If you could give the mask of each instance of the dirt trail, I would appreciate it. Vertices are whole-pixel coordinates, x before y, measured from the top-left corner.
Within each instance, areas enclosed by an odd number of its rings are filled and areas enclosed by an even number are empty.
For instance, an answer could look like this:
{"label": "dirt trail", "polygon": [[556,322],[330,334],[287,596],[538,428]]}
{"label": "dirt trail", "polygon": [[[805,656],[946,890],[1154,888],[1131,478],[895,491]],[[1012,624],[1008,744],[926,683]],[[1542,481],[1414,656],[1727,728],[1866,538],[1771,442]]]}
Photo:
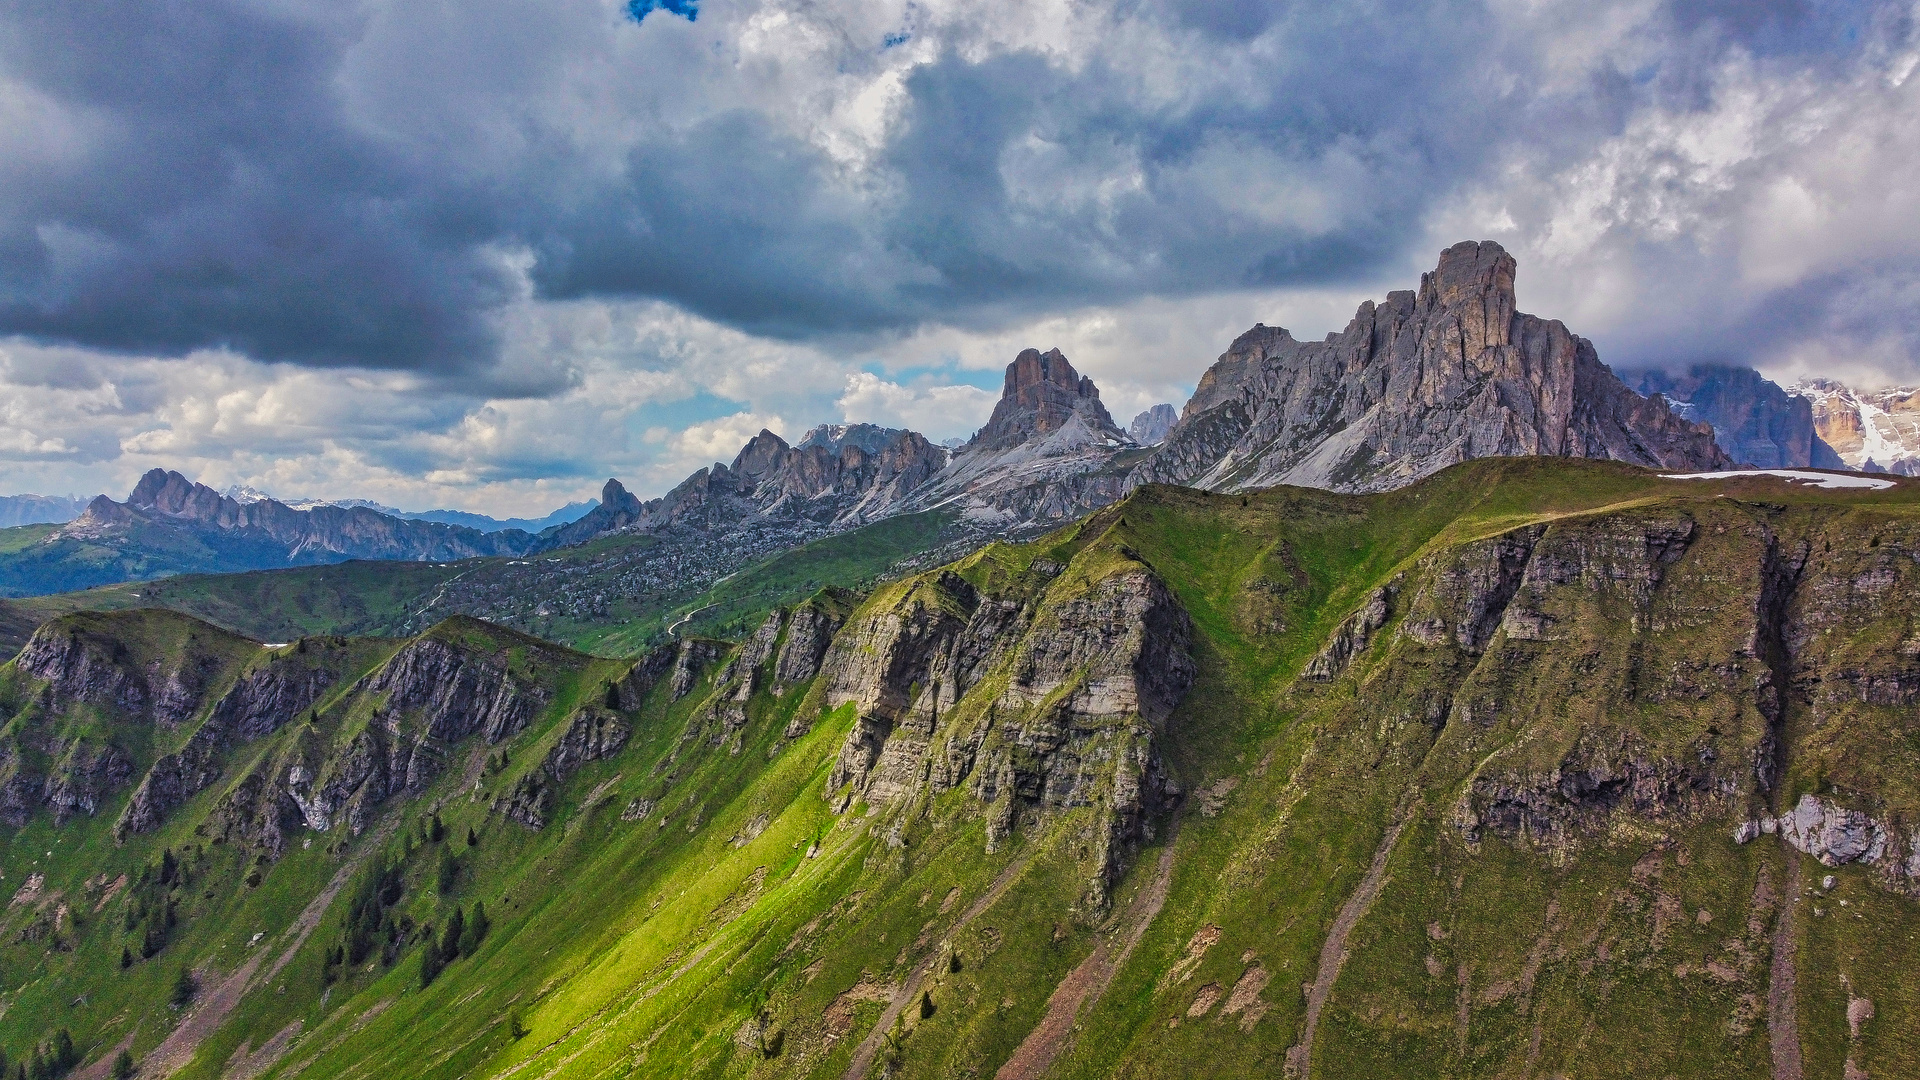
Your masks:
{"label": "dirt trail", "polygon": [[1768,994],[1768,1025],[1773,1067],[1773,1080],[1804,1080],[1804,1068],[1797,1026],[1794,918],[1796,905],[1803,888],[1799,851],[1789,846],[1787,850],[1787,881],[1774,935]]}
{"label": "dirt trail", "polygon": [[1170,887],[1177,828],[1176,821],[1159,856],[1152,879],[1139,890],[1124,913],[1113,919],[1091,953],[1065,978],[1050,997],[1044,1017],[996,1073],[996,1080],[1032,1080],[1043,1075],[1063,1050],[1081,1009],[1098,1001],[1165,904]]}
{"label": "dirt trail", "polygon": [[1347,955],[1346,944],[1352,929],[1365,914],[1384,886],[1390,856],[1402,831],[1413,815],[1410,811],[1401,815],[1390,828],[1380,844],[1365,875],[1341,909],[1322,948],[1314,980],[1308,992],[1301,1042],[1287,1051],[1285,1070],[1288,1077],[1307,1077],[1311,1066],[1312,1050],[1319,1015],[1336,981]]}
{"label": "dirt trail", "polygon": [[139,1063],[142,1077],[165,1078],[191,1062],[201,1042],[220,1027],[253,986],[271,982],[290,962],[318,925],[330,905],[369,852],[380,850],[400,822],[398,814],[383,824],[352,857],[341,865],[326,887],[315,897],[292,924],[293,937],[261,978],[254,978],[266,957],[266,950],[261,949],[208,993],[203,994],[190,1012],[166,1039]]}
{"label": "dirt trail", "polygon": [[998,901],[1031,858],[1031,854],[1012,861],[967,909],[917,965],[894,995],[869,1034],[856,1049],[844,1076],[844,1080],[863,1080],[871,1066],[885,1036],[908,1003],[915,1000],[921,985],[935,962],[945,955],[946,946],[976,918]]}

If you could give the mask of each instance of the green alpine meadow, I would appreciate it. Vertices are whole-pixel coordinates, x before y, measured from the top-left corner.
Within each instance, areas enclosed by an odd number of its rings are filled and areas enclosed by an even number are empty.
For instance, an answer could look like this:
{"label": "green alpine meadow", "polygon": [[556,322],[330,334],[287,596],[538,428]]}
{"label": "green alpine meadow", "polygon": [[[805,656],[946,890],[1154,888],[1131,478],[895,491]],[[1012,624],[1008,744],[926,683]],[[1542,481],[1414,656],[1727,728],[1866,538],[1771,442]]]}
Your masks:
{"label": "green alpine meadow", "polygon": [[270,644],[167,608],[72,609],[42,622],[0,673],[0,1047],[26,1076],[331,1077],[1696,1077],[1920,1074],[1920,592],[1920,488],[1821,488],[1761,474],[1690,481],[1608,462],[1492,457],[1389,492],[1352,496],[1289,486],[1227,494],[1154,484],[1027,543],[992,542],[946,564],[836,583],[770,608],[735,639],[684,633],[633,656],[594,655],[461,615],[406,636],[345,636],[317,623]]}

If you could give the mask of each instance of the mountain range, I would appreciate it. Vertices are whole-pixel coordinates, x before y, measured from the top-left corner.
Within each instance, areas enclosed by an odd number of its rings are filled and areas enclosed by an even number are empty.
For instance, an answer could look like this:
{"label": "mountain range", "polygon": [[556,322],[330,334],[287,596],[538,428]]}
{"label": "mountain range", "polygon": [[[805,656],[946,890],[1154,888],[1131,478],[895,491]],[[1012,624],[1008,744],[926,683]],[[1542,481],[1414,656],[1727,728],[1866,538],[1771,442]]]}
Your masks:
{"label": "mountain range", "polygon": [[1414,291],[1392,293],[1321,342],[1259,325],[1231,344],[1182,411],[1119,428],[1094,385],[1057,350],[1019,353],[988,423],[956,448],[874,425],[828,425],[790,443],[770,430],[653,500],[609,480],[592,511],[536,534],[405,520],[369,508],[233,498],[159,469],[63,526],[29,525],[0,573],[40,551],[127,577],[252,559],[272,572],[188,574],[0,605],[0,883],[0,1076],[251,1080],[1046,1077],[1900,1077],[1920,1074],[1920,647],[1920,480],[1754,471],[1871,458],[1878,426],[1847,442],[1841,418],[1895,411],[1827,387],[1825,403],[1727,366],[1617,377],[1566,327],[1516,310],[1512,259],[1483,242],[1453,246]]}
{"label": "mountain range", "polygon": [[1204,375],[1183,411],[1155,405],[1123,431],[1102,404],[1098,387],[1058,351],[1023,350],[1006,369],[1002,395],[986,425],[957,448],[934,444],[918,433],[863,424],[821,426],[793,445],[768,430],[749,440],[732,462],[701,468],[658,499],[641,500],[610,478],[598,502],[557,510],[537,532],[445,511],[411,515],[362,501],[286,504],[243,489],[223,495],[156,469],[124,504],[97,498],[77,521],[0,557],[0,591],[21,595],[173,573],[230,571],[366,558],[434,561],[557,550],[612,534],[695,536],[754,525],[757,548],[790,547],[897,515],[938,511],[983,535],[1026,536],[1106,505],[1140,484],[1164,482],[1231,492],[1283,483],[1357,493],[1395,488],[1462,461],[1491,456],[1540,455],[1616,460],[1656,468],[1703,471],[1747,464],[1893,470],[1920,468],[1920,427],[1903,428],[1910,392],[1890,391],[1863,400],[1833,382],[1779,387],[1744,367],[1701,365],[1683,373],[1610,371],[1590,343],[1556,322],[1517,311],[1515,261],[1494,242],[1469,242],[1450,247],[1415,289],[1363,304],[1345,330],[1310,343],[1261,324],[1239,337]]}
{"label": "mountain range", "polygon": [[567,504],[540,518],[497,518],[472,512],[446,509],[407,511],[364,499],[277,498],[250,486],[232,485],[220,494],[242,503],[274,501],[299,511],[322,506],[345,508],[363,507],[391,517],[407,520],[431,521],[489,532],[517,529],[531,534],[576,520],[598,505],[595,499]]}
{"label": "mountain range", "polygon": [[74,612],[45,622],[0,673],[1,1048],[34,1068],[104,1078],[122,1053],[142,1077],[213,1078],[955,1077],[1908,1076],[1920,1055],[1915,972],[1920,845],[1910,638],[1920,542],[1915,486],[1891,479],[1830,491],[1764,475],[1682,481],[1619,462],[1536,456],[1463,462],[1390,492],[1350,495],[1288,486],[1223,494],[1152,483],[1028,543],[994,543],[855,593],[831,583],[727,641],[689,635],[633,657],[592,656],[463,616],[399,638],[314,634],[270,646],[171,611]]}

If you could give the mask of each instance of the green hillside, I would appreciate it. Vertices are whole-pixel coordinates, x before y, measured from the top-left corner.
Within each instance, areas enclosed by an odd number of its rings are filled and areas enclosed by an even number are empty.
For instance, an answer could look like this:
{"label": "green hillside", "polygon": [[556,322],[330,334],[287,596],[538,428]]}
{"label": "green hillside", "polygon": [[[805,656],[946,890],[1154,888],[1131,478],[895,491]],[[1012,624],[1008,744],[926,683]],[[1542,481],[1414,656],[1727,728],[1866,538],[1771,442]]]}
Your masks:
{"label": "green hillside", "polygon": [[1393,494],[1351,498],[1295,488],[1228,496],[1155,486],[1033,544],[998,544],[850,596],[805,588],[871,578],[919,539],[783,557],[700,597],[734,642],[696,635],[629,660],[607,660],[465,616],[390,639],[310,635],[270,649],[168,611],[74,612],[44,626],[0,675],[0,857],[0,1044],[15,1062],[65,1029],[94,1076],[124,1047],[147,1075],[276,1077],[971,1076],[1896,1076],[1920,1074],[1919,759],[1920,488],[1820,492],[1766,479],[1689,484],[1610,464],[1530,459],[1472,462]]}

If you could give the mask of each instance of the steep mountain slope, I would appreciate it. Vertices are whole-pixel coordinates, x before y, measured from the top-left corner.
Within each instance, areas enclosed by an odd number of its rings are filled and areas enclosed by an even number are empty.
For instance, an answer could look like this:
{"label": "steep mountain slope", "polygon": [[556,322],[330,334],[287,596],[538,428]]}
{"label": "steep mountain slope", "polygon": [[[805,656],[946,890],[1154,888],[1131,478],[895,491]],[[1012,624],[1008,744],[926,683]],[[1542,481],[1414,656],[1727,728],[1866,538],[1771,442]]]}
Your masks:
{"label": "steep mountain slope", "polygon": [[1783,467],[1848,468],[1837,452],[1817,433],[1811,401],[1804,395],[1789,392],[1750,368],[1730,365],[1695,364],[1679,375],[1659,370],[1620,372],[1622,379],[1639,394],[1662,396],[1682,418],[1711,425],[1716,441],[1736,462],[1768,468]]}
{"label": "steep mountain slope", "polygon": [[1920,474],[1920,389],[1896,387],[1869,392],[1856,392],[1836,380],[1812,379],[1788,386],[1788,391],[1810,402],[1817,434],[1837,452],[1847,468],[1910,475]]}
{"label": "steep mountain slope", "polygon": [[1321,342],[1298,343],[1286,330],[1259,325],[1238,339],[1204,376],[1168,439],[1134,471],[1130,483],[1177,483],[1213,490],[1239,490],[1284,483],[1346,491],[1381,491],[1408,483],[1454,463],[1479,457],[1537,455],[1618,460],[1657,468],[1718,469],[1734,462],[1713,444],[1711,429],[1676,417],[1666,405],[1631,392],[1599,360],[1590,342],[1571,334],[1561,323],[1519,313],[1515,305],[1515,262],[1498,244],[1465,242],[1443,251],[1437,270],[1422,276],[1418,292],[1391,292],[1383,304],[1364,303],[1346,330]]}
{"label": "steep mountain slope", "polygon": [[81,515],[55,532],[0,556],[0,595],[23,596],[182,573],[219,572],[338,562],[356,558],[440,561],[523,552],[534,538],[514,530],[486,533],[462,527],[393,518],[363,507],[320,506],[299,511],[268,499],[242,503],[175,473],[155,469],[146,474],[122,504],[100,495]]}
{"label": "steep mountain slope", "polygon": [[[693,638],[630,661],[596,660],[465,619],[408,640],[250,648],[202,627],[114,630],[133,612],[53,623],[0,676],[8,733],[49,732],[127,755],[91,815],[39,806],[0,839],[0,870],[18,893],[0,919],[0,1043],[14,1053],[65,1025],[92,1063],[120,1047],[183,1076],[951,1076],[1912,1075],[1919,1067],[1920,747],[1913,724],[1920,490],[1818,491],[1767,478],[1677,482],[1618,464],[1538,459],[1471,462],[1390,494],[1355,497],[1292,488],[1227,496],[1155,486],[1032,544],[1001,544],[880,588],[857,605],[838,593],[772,615],[740,644]],[[131,809],[212,726],[219,778],[140,829]],[[201,984],[183,1018],[164,999],[189,963]]]}

